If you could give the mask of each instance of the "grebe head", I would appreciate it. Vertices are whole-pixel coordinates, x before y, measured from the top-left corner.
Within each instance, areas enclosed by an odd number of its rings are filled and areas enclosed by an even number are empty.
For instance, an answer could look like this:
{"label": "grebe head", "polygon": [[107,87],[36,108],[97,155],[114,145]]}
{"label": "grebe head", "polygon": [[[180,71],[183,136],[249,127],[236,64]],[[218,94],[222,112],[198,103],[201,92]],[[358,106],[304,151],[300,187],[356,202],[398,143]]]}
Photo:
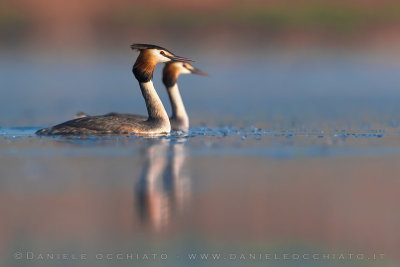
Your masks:
{"label": "grebe head", "polygon": [[196,68],[187,62],[171,61],[173,62],[168,62],[165,66],[163,70],[163,82],[166,87],[170,87],[174,85],[177,81],[179,75],[184,74],[195,74],[204,76],[208,76],[208,74]]}
{"label": "grebe head", "polygon": [[148,44],[132,44],[131,47],[133,50],[137,50],[141,52],[140,53],[134,65],[132,70],[137,80],[141,83],[149,82],[152,78],[154,69],[157,63],[168,62],[172,60],[182,62],[189,62],[193,60],[175,55],[171,52],[166,49],[159,46]]}
{"label": "grebe head", "polygon": [[140,56],[143,56],[143,59],[157,64],[158,63],[168,62],[174,60],[172,61],[187,62],[191,62],[195,61],[184,57],[177,56],[170,51],[162,47],[154,45],[148,44],[132,44],[131,47],[133,50],[137,50],[140,51]]}

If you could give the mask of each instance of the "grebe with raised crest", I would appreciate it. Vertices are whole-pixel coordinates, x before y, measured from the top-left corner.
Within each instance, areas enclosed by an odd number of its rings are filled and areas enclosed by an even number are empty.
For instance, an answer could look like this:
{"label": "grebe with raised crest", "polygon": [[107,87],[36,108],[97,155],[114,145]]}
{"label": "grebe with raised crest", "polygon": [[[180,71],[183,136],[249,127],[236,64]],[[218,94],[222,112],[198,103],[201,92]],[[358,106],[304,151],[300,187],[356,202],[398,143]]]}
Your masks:
{"label": "grebe with raised crest", "polygon": [[100,116],[88,116],[71,120],[49,128],[45,128],[37,131],[36,134],[41,135],[99,135],[122,134],[164,134],[170,132],[171,127],[167,113],[152,83],[153,73],[155,67],[157,63],[173,61],[188,62],[193,60],[177,56],[166,49],[155,45],[143,44],[132,44],[131,47],[134,50],[138,50],[140,53],[133,67],[132,71],[139,84],[143,96],[145,101],[148,114],[148,117],[137,115],[124,116],[119,114],[113,113]]}

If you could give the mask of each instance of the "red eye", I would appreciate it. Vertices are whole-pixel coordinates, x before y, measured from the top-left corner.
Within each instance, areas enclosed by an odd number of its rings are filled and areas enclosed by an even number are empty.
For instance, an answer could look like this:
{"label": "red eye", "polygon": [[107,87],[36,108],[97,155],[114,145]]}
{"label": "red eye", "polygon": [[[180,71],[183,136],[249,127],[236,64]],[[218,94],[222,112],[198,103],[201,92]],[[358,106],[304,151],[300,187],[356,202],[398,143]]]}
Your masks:
{"label": "red eye", "polygon": [[164,51],[160,51],[161,56],[162,55],[165,55]]}

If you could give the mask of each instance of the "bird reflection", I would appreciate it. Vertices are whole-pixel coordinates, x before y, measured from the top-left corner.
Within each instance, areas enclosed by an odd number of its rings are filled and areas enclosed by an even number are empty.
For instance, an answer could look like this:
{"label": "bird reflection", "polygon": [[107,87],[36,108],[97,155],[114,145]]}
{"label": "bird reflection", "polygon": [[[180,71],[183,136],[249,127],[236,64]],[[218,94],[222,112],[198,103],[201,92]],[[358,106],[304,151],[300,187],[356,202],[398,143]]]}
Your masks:
{"label": "bird reflection", "polygon": [[146,147],[144,153],[145,157],[145,161],[140,179],[135,187],[135,196],[139,215],[142,221],[154,229],[159,230],[165,227],[170,222],[170,218],[182,212],[187,206],[191,193],[189,176],[184,175],[183,169],[186,157],[186,152],[184,144],[178,140],[156,139],[158,140],[147,140],[150,142]]}

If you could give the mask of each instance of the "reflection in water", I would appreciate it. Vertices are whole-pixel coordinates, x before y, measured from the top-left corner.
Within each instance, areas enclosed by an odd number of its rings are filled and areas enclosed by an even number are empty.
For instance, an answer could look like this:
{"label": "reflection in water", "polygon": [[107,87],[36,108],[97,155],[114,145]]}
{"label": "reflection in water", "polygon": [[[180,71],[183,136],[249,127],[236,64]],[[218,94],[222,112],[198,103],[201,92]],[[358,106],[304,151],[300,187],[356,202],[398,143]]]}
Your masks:
{"label": "reflection in water", "polygon": [[[392,233],[400,232],[400,221],[398,204],[400,200],[400,164],[400,141],[398,129],[385,129],[385,134],[365,132],[359,134],[343,131],[331,131],[323,136],[313,134],[307,135],[285,130],[274,132],[255,129],[221,129],[222,135],[211,129],[193,127],[184,144],[175,144],[176,136],[164,137],[156,140],[140,137],[34,138],[11,138],[19,135],[18,130],[0,140],[0,209],[2,216],[0,222],[0,256],[0,266],[14,266],[13,254],[17,249],[36,252],[45,251],[45,247],[54,247],[54,251],[69,251],[74,247],[80,252],[116,251],[165,251],[171,255],[185,255],[189,251],[253,251],[299,252],[310,251],[339,252],[352,251],[382,253],[399,265],[400,239]],[[147,262],[153,266],[184,266],[183,257],[174,262]],[[357,261],[358,266],[389,266],[379,261],[371,264]],[[18,261],[23,265],[43,265],[43,261]],[[191,179],[183,175],[189,162]],[[182,209],[190,197],[190,207],[182,213]],[[241,261],[233,265],[258,265],[252,261],[247,264]],[[190,181],[196,181],[196,186],[188,187]],[[109,264],[96,261],[93,266]],[[68,265],[67,261],[59,261],[61,265]],[[306,265],[296,261],[292,265]],[[274,264],[284,266],[285,261]],[[195,265],[203,264],[196,260]]]}
{"label": "reflection in water", "polygon": [[152,144],[146,146],[144,154],[145,156],[145,161],[140,179],[138,183],[135,187],[135,197],[139,214],[143,222],[150,225],[153,229],[158,230],[166,226],[170,220],[170,216],[174,216],[174,213],[183,211],[187,204],[190,198],[190,177],[183,175],[182,172],[186,157],[186,151],[183,143],[178,143],[175,141],[163,139],[151,140]]}

